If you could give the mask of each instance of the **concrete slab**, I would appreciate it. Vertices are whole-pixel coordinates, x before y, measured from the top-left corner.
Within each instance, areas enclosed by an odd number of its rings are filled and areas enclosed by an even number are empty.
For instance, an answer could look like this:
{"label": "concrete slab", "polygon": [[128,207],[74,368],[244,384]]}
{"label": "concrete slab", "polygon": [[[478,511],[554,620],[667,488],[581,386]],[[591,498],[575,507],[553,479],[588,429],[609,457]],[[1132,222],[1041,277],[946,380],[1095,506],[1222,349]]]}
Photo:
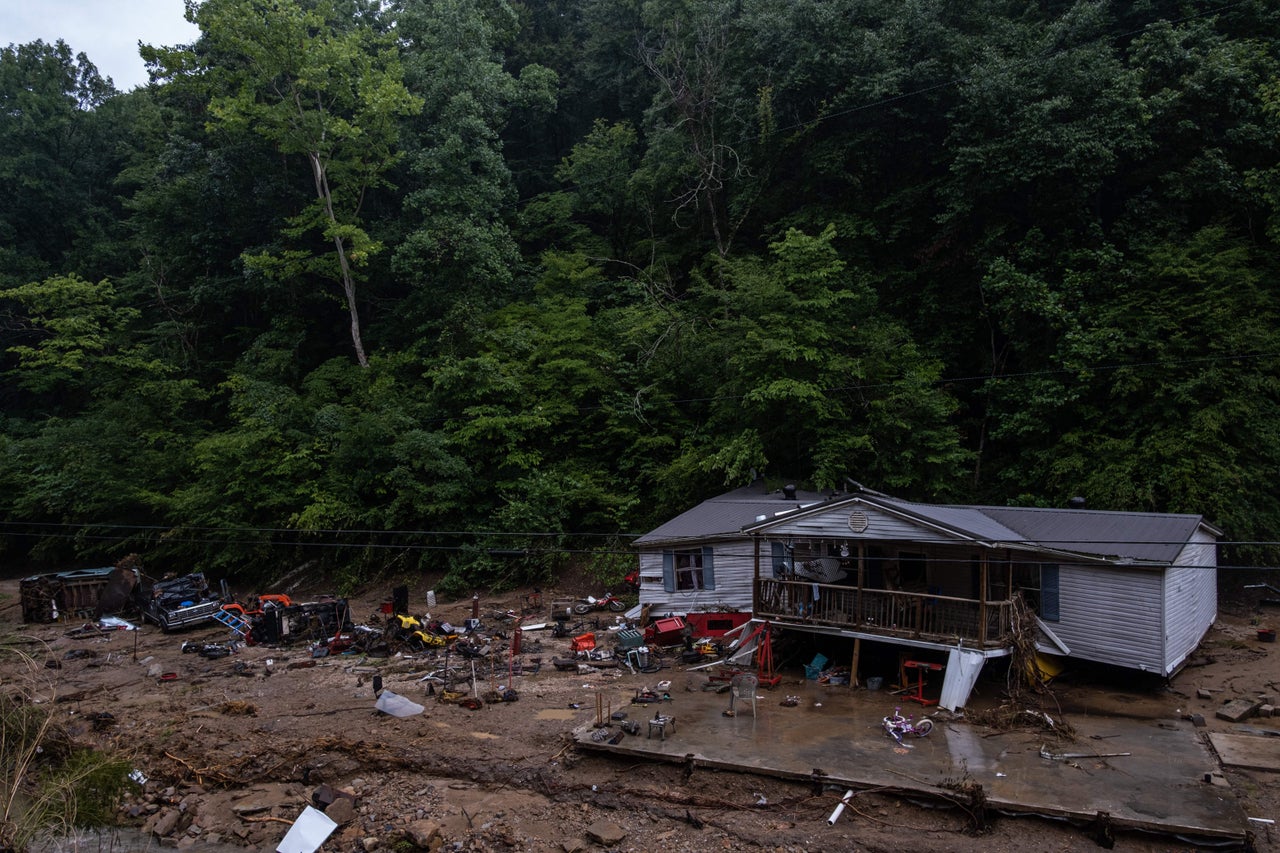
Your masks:
{"label": "concrete slab", "polygon": [[[1232,790],[1203,781],[1220,764],[1194,726],[1188,721],[1146,721],[1105,717],[1071,718],[1077,739],[1067,742],[1028,732],[998,733],[938,714],[932,735],[900,745],[885,734],[881,719],[899,705],[905,715],[932,712],[887,693],[807,683],[760,692],[756,717],[748,709],[729,719],[721,714],[728,706],[728,696],[673,687],[670,702],[628,705],[635,690],[602,688],[604,706],[628,711],[630,719],[641,723],[639,736],[624,736],[617,745],[593,740],[595,719],[573,731],[577,744],[584,749],[804,780],[857,789],[875,788],[948,798],[962,784],[980,783],[987,807],[1014,814],[1034,814],[1089,822],[1105,812],[1114,826],[1216,841],[1244,841],[1247,819]],[[674,716],[678,725],[662,739],[647,737],[647,720],[656,713]],[[779,704],[789,692],[800,699],[794,708]]]}
{"label": "concrete slab", "polygon": [[1251,699],[1235,699],[1226,703],[1216,711],[1216,717],[1232,722],[1240,722],[1255,714],[1262,704],[1260,701]]}
{"label": "concrete slab", "polygon": [[1271,771],[1280,771],[1280,738],[1248,734],[1212,733],[1208,736],[1223,764],[1244,768]]}

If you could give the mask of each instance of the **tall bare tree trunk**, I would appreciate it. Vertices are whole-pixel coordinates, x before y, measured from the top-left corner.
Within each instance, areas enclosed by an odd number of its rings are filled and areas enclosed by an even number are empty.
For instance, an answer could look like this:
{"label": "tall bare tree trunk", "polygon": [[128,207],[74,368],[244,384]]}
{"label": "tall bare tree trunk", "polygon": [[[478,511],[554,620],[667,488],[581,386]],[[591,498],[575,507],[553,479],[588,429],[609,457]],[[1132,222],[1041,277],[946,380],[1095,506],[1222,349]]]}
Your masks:
{"label": "tall bare tree trunk", "polygon": [[318,196],[325,206],[325,210],[331,226],[335,226],[333,239],[339,260],[342,286],[349,310],[353,345],[359,365],[366,369],[369,365],[362,343],[359,317],[356,301],[356,288],[345,248],[345,242],[335,228],[338,224],[334,211],[331,192],[327,182],[326,170],[318,152],[310,152],[309,157],[311,163]]}

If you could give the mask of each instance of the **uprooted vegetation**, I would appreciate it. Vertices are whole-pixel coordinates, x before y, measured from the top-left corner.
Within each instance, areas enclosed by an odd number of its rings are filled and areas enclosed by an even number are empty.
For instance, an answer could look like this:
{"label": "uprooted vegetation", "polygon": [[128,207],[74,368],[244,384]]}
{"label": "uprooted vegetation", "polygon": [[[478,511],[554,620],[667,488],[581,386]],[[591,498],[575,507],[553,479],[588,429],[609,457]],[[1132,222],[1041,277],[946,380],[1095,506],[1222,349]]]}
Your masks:
{"label": "uprooted vegetation", "polygon": [[1002,703],[991,708],[968,710],[965,715],[971,722],[1005,732],[1017,728],[1040,730],[1070,742],[1075,736],[1074,730],[1066,720],[1051,687],[1043,675],[1037,662],[1035,613],[1018,594],[1013,600],[1013,628],[1010,638],[1012,652],[1009,659],[1005,693]]}
{"label": "uprooted vegetation", "polygon": [[23,851],[41,837],[63,836],[75,828],[113,823],[118,803],[130,786],[129,762],[119,754],[78,742],[56,719],[51,709],[34,701],[33,687],[40,683],[42,670],[32,657],[11,648],[0,648],[0,655],[18,660],[21,677],[0,695],[0,851]]}

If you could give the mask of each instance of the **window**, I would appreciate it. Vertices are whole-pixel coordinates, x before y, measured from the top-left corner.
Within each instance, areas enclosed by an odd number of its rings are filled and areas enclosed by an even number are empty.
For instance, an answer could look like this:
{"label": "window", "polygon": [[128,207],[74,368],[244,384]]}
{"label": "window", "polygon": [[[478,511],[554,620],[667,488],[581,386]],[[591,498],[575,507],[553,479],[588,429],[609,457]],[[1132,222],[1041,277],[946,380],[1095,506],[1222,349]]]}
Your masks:
{"label": "window", "polygon": [[690,592],[715,588],[714,581],[712,550],[709,546],[699,549],[689,549],[663,552],[663,569],[664,587],[667,592]]}
{"label": "window", "polygon": [[1015,590],[1021,593],[1028,606],[1039,616],[1046,621],[1058,621],[1060,617],[1059,610],[1059,568],[1058,564],[1038,563],[1015,564],[1013,568],[1013,583]]}
{"label": "window", "polygon": [[773,577],[778,578],[793,574],[794,559],[790,549],[782,541],[771,541],[771,554]]}
{"label": "window", "polygon": [[1012,573],[1013,587],[1015,591],[1020,593],[1030,609],[1038,614],[1040,607],[1040,564],[1014,563]]}
{"label": "window", "polygon": [[1043,620],[1056,622],[1060,619],[1059,596],[1059,566],[1055,564],[1041,564],[1041,588],[1040,615]]}

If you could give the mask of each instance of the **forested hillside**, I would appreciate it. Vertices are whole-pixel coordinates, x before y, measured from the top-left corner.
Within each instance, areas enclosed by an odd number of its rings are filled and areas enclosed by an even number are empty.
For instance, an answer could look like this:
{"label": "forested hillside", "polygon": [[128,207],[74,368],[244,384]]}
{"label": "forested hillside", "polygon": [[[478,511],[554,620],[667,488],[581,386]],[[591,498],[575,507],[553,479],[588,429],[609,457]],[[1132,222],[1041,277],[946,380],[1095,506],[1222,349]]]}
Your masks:
{"label": "forested hillside", "polygon": [[4,372],[0,472],[3,559],[56,566],[141,552],[151,568],[244,575],[316,560],[357,579],[381,571],[446,571],[453,587],[530,580],[570,559],[625,562],[628,539],[707,496],[761,477],[838,490],[848,477],[903,498],[1058,506],[1079,494],[1094,508],[1201,513],[1225,531],[1224,565],[1276,565],[1280,509],[1280,5],[1273,2],[1052,2],[908,0],[205,0],[188,11],[202,34],[192,46],[144,46],[153,84],[118,93],[75,44],[11,44],[0,57],[0,367]]}

